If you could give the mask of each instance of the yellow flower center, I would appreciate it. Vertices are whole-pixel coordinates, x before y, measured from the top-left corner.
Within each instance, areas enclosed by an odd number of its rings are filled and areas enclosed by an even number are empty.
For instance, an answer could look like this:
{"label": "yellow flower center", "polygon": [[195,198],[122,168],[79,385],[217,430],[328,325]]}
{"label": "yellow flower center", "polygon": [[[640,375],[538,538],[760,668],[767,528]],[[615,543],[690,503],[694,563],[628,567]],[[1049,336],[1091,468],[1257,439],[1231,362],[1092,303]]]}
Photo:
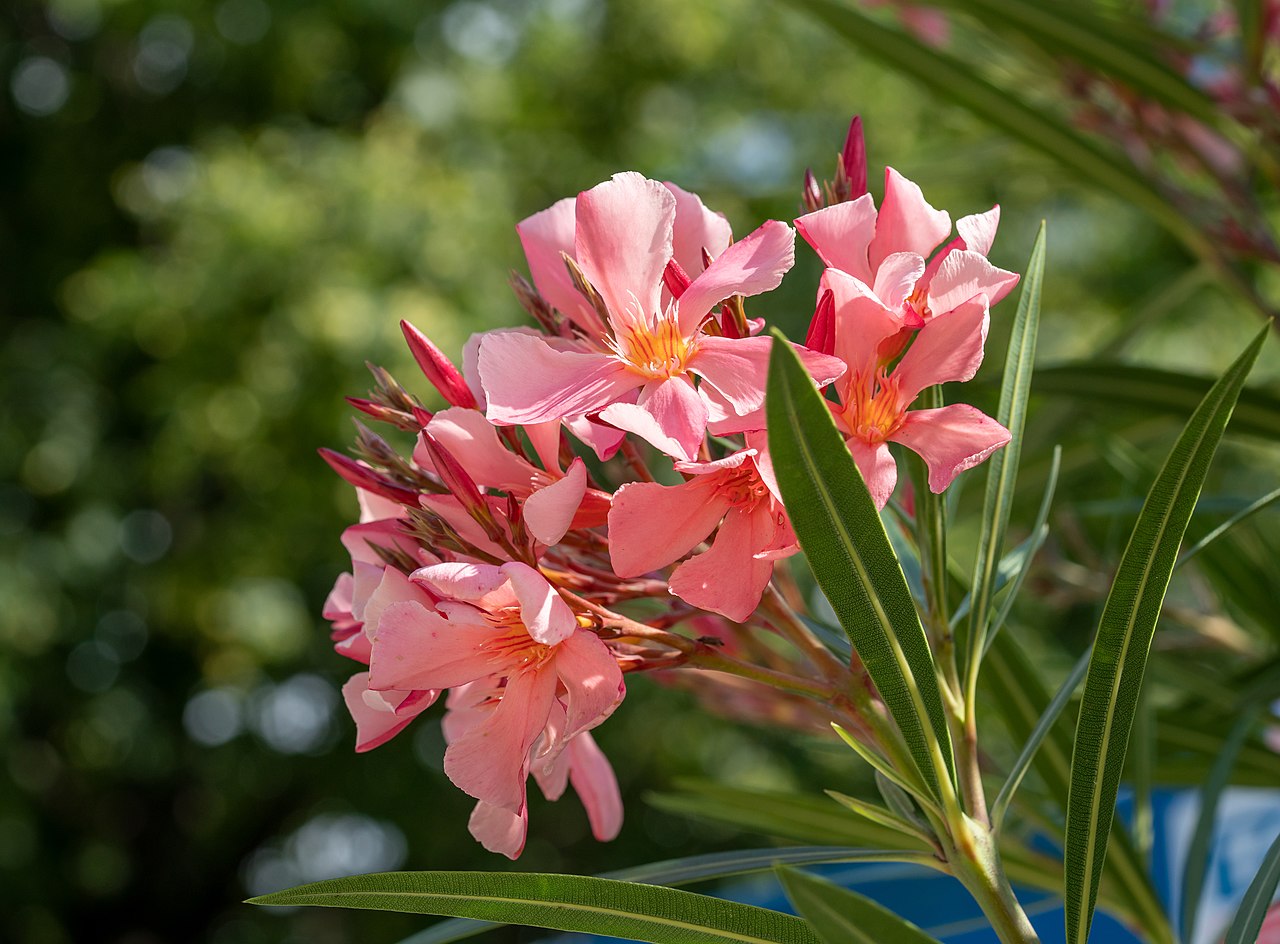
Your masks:
{"label": "yellow flower center", "polygon": [[900,427],[905,415],[905,407],[900,402],[897,380],[887,375],[882,367],[869,376],[861,372],[855,373],[852,382],[846,389],[846,401],[841,411],[846,425],[853,436],[872,444],[883,442]]}
{"label": "yellow flower center", "polygon": [[686,363],[696,349],[694,343],[684,338],[674,318],[661,317],[652,325],[639,324],[627,335],[620,348],[620,354],[630,369],[649,379],[667,379],[685,373]]}

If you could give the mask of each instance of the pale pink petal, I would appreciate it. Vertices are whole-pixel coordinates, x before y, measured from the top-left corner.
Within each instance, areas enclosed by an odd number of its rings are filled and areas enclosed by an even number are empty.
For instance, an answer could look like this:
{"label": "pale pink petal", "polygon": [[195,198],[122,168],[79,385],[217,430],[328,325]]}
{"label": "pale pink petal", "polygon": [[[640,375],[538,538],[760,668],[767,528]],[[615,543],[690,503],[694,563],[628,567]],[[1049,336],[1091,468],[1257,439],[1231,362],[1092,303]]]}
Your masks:
{"label": "pale pink petal", "polygon": [[527,831],[527,805],[522,805],[518,813],[484,802],[478,802],[469,818],[468,825],[470,833],[488,851],[501,854],[514,861],[521,855],[525,844]]}
{"label": "pale pink petal", "polygon": [[[625,432],[612,426],[595,422],[585,416],[568,417],[563,421],[565,426],[577,438],[591,449],[601,461],[606,461],[614,456],[625,440]],[[632,391],[629,395],[633,395],[639,391]],[[623,395],[624,402],[627,395]]]}
{"label": "pale pink petal", "polygon": [[378,623],[387,606],[399,602],[416,602],[429,609],[432,601],[426,592],[400,571],[391,567],[386,567],[378,587],[369,598],[364,606],[363,617],[366,635],[370,641],[376,638]]}
{"label": "pale pink petal", "polygon": [[608,307],[615,330],[619,332],[659,311],[663,269],[672,256],[672,238],[676,209],[676,199],[662,184],[627,171],[577,196],[575,256],[586,277],[600,293]]}
{"label": "pale pink petal", "polygon": [[379,690],[407,690],[444,689],[489,676],[494,670],[493,657],[486,646],[495,636],[493,628],[463,625],[448,620],[412,601],[391,604],[383,611],[370,663],[370,687]]}
{"label": "pale pink petal", "polygon": [[587,813],[593,835],[599,841],[610,841],[620,833],[623,819],[623,806],[616,778],[608,760],[589,733],[584,732],[572,739],[567,749],[570,761],[570,779]]}
{"label": "pale pink petal", "polygon": [[[356,725],[356,751],[362,753],[373,749],[388,741],[407,726],[417,715],[432,704],[438,692],[381,692],[377,693],[387,708],[375,708],[367,702],[369,672],[355,674],[343,687],[342,692],[345,703]],[[391,703],[402,704],[408,701],[411,705],[404,712],[397,712]]]}
{"label": "pale pink petal", "polygon": [[[508,489],[517,484],[527,487],[537,470],[526,460],[506,450],[493,427],[478,410],[451,408],[435,413],[425,430],[458,461],[476,484],[484,487]],[[419,436],[419,444],[414,453],[414,462],[424,468],[429,467],[429,457]]]}
{"label": "pale pink petal", "polygon": [[752,460],[760,477],[775,499],[781,502],[781,495],[768,446],[768,435],[765,429],[747,432],[745,438],[746,445],[756,453]]}
{"label": "pale pink petal", "polygon": [[981,294],[987,297],[989,306],[993,306],[1007,295],[1019,280],[1019,275],[995,267],[982,255],[973,250],[953,251],[945,258],[929,285],[928,303],[934,319]]}
{"label": "pale pink petal", "polygon": [[560,459],[561,421],[549,421],[543,423],[526,425],[524,428],[537,456],[542,463],[545,470],[553,473],[561,471]]}
{"label": "pale pink petal", "polygon": [[728,500],[716,496],[717,481],[709,475],[681,485],[666,486],[655,483],[632,483],[624,485],[616,492],[609,516],[609,546],[613,570],[621,577],[638,576],[660,568],[678,559],[706,538],[720,521],[730,506]]}
{"label": "pale pink petal", "polygon": [[868,248],[876,231],[877,212],[871,194],[864,194],[855,200],[836,204],[795,219],[796,228],[827,266],[843,271],[869,285],[874,281],[873,269],[868,263]]}
{"label": "pale pink petal", "polygon": [[717,460],[688,462],[684,461],[673,462],[673,467],[676,471],[690,475],[705,475],[727,470],[742,468],[755,453],[753,448],[732,453]]}
{"label": "pale pink petal", "polygon": [[669,584],[670,591],[692,605],[721,614],[737,622],[745,621],[755,610],[772,574],[773,562],[755,559],[754,552],[773,539],[772,518],[768,513],[762,519],[735,507],[727,514],[713,543],[711,549],[681,564],[674,572]]}
{"label": "pale pink petal", "polygon": [[411,575],[412,580],[429,587],[443,597],[468,601],[477,601],[501,586],[508,579],[498,566],[480,563],[460,562],[447,562],[420,568]]}
{"label": "pale pink petal", "polygon": [[531,753],[530,771],[547,800],[554,801],[561,797],[568,785],[570,759],[564,749],[567,745],[563,741],[566,717],[563,701],[559,696],[552,703],[547,722]]}
{"label": "pale pink petal", "polygon": [[457,787],[477,799],[517,813],[524,807],[528,757],[534,742],[547,721],[557,682],[555,672],[535,669],[517,672],[509,676],[499,704],[484,721],[467,731],[445,750],[444,772]]}
{"label": "pale pink petal", "polygon": [[732,236],[730,225],[723,215],[707,209],[698,195],[684,190],[671,182],[665,182],[664,186],[671,192],[676,201],[673,240],[673,257],[686,273],[695,278],[704,268],[703,253],[704,249],[713,259],[717,257],[729,246]]}
{"label": "pale pink petal", "polygon": [[951,233],[951,219],[946,211],[936,210],[926,202],[919,187],[892,168],[886,168],[884,199],[876,222],[875,233],[868,250],[868,260],[871,268],[876,270],[889,255],[899,252],[913,252],[927,258],[938,245]]}
{"label": "pale pink petal", "polygon": [[890,309],[897,309],[911,293],[925,270],[925,262],[923,257],[913,252],[898,252],[890,255],[883,261],[877,271],[873,288],[874,294]]}
{"label": "pale pink petal", "polygon": [[886,339],[898,333],[903,327],[903,311],[888,309],[868,287],[857,279],[836,269],[828,269],[822,274],[820,291],[831,290],[835,310],[835,356],[849,365],[851,372],[864,370],[877,361],[879,345]]}
{"label": "pale pink petal", "polygon": [[643,378],[629,370],[611,356],[596,353],[553,350],[542,338],[514,332],[502,332],[487,335],[480,347],[479,370],[488,402],[487,415],[491,421],[503,424],[525,425],[576,416],[601,409],[644,382]]}
{"label": "pale pink petal", "polygon": [[893,492],[897,479],[896,464],[886,443],[869,444],[859,439],[854,438],[847,441],[857,466],[877,508],[883,510]]}
{"label": "pale pink petal", "polygon": [[997,449],[1008,443],[1011,437],[1009,431],[993,419],[968,404],[953,404],[937,409],[909,411],[903,423],[891,438],[918,453],[926,462],[929,472],[929,488],[935,493],[943,492],[958,474],[981,463]]}
{"label": "pale pink petal", "polygon": [[[485,552],[500,557],[505,553],[502,548],[486,535],[485,531],[462,505],[460,501],[451,494],[423,494],[419,499],[420,506],[439,516],[468,543]],[[503,500],[492,498],[488,500],[491,509],[499,508]],[[439,563],[438,559],[432,559],[429,563]]]}
{"label": "pale pink petal", "polygon": [[375,564],[362,561],[353,561],[352,608],[352,615],[355,620],[363,621],[365,604],[381,583],[386,566],[380,563]]}
{"label": "pale pink petal", "polygon": [[586,468],[581,459],[576,458],[563,478],[532,493],[524,502],[522,508],[524,520],[531,534],[539,541],[549,546],[558,543],[570,528],[586,493]]}
{"label": "pale pink petal", "polygon": [[592,306],[575,288],[561,253],[574,257],[575,247],[575,198],[564,198],[551,207],[523,220],[516,228],[527,259],[535,287],[548,303],[583,328],[593,337],[601,337],[605,333],[603,324]]}
{"label": "pale pink petal", "polygon": [[[718,337],[704,337],[699,340],[698,349],[687,363],[688,369],[703,378],[699,393],[707,403],[709,427],[714,434],[721,435],[761,428],[764,424],[763,405],[772,337],[733,339]],[[821,387],[844,374],[845,363],[838,358],[793,345],[804,364]]]}
{"label": "pale pink petal", "polygon": [[577,628],[576,618],[566,603],[541,573],[526,564],[518,562],[508,562],[500,568],[509,580],[519,604],[522,621],[533,639],[545,645],[556,645],[572,635]]}
{"label": "pale pink petal", "polygon": [[405,506],[361,488],[356,488],[361,523],[367,523],[379,520],[403,517]]}
{"label": "pale pink petal", "polygon": [[752,296],[775,289],[781,282],[783,276],[794,264],[794,231],[784,223],[771,219],[745,238],[731,245],[686,287],[678,302],[681,334],[687,337],[694,333],[706,314],[719,302],[732,295]]}
{"label": "pale pink petal", "polygon": [[[469,336],[463,347],[462,354],[462,369],[465,383],[475,399],[479,410],[483,411],[487,409],[487,402],[481,382],[479,370],[479,355],[480,347],[485,337],[492,332],[476,332]],[[497,329],[520,333],[538,335],[530,328],[513,328],[511,329]]]}
{"label": "pale pink petal", "polygon": [[333,588],[325,601],[322,611],[323,618],[332,621],[350,619],[352,615],[352,595],[354,583],[352,575],[348,573],[341,573],[337,579]]}
{"label": "pale pink petal", "polygon": [[567,693],[566,714],[562,738],[569,739],[581,732],[597,726],[609,716],[622,701],[625,693],[622,674],[613,655],[597,635],[587,630],[577,630],[555,649],[555,670]]}
{"label": "pale pink petal", "polygon": [[919,332],[893,373],[893,377],[898,383],[900,402],[909,403],[926,387],[936,384],[967,381],[975,375],[982,362],[989,321],[985,297],[981,296],[963,303],[954,310],[931,320]]}
{"label": "pale pink petal", "polygon": [[956,231],[965,244],[963,248],[980,253],[985,256],[989,254],[995,238],[1000,219],[1000,208],[997,203],[988,212],[962,217],[956,222]]}
{"label": "pale pink petal", "polygon": [[385,518],[350,526],[342,532],[341,541],[354,562],[364,562],[382,566],[383,560],[373,548],[374,546],[403,551],[412,557],[416,548],[414,541],[400,530],[401,520],[397,518]]}
{"label": "pale pink petal", "polygon": [[642,390],[636,404],[616,403],[599,412],[600,419],[639,436],[669,455],[688,460],[695,456],[705,434],[708,418],[707,407],[690,381],[682,377],[676,377],[665,380],[650,381]]}

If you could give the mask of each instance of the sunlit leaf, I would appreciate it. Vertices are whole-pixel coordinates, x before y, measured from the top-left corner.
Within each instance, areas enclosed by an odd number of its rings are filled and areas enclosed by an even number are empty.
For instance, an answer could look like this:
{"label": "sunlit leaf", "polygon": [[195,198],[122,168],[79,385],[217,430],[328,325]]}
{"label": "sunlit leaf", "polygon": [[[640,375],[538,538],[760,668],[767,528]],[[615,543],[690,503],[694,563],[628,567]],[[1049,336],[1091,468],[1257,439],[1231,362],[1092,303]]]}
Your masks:
{"label": "sunlit leaf", "polygon": [[939,944],[936,940],[915,925],[862,895],[795,869],[778,868],[778,874],[789,899],[803,917],[807,919],[824,944]]}

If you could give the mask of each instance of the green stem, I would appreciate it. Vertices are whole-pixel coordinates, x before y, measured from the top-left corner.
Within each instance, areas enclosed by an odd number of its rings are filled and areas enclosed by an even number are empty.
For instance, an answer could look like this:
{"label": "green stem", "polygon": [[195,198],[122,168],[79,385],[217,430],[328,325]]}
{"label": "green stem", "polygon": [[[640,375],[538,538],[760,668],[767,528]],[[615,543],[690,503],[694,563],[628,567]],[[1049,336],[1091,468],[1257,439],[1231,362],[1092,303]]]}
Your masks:
{"label": "green stem", "polygon": [[952,834],[947,839],[946,853],[952,872],[971,893],[1003,944],[1039,944],[1039,938],[1016,897],[1005,875],[992,833],[978,821],[966,818],[953,824]]}

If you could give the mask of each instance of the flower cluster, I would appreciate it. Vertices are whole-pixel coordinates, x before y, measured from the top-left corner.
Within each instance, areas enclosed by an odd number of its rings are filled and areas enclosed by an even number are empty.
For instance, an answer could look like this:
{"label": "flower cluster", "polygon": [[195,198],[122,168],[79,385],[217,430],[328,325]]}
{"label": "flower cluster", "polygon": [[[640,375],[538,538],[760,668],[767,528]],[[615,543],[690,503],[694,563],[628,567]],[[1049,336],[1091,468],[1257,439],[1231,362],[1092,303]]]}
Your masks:
{"label": "flower cluster", "polygon": [[[813,694],[801,684],[774,696],[758,680],[813,677],[831,655],[799,638],[801,666],[783,664],[763,635],[785,633],[788,584],[774,564],[799,550],[771,467],[763,406],[771,339],[746,315],[744,299],[775,289],[794,262],[794,229],[775,220],[734,242],[728,222],[681,188],[624,172],[517,225],[533,283],[515,277],[516,294],[538,328],[502,329],[472,336],[457,367],[414,326],[402,325],[413,356],[448,407],[433,413],[379,367],[371,398],[350,400],[359,410],[416,438],[409,456],[360,424],[354,459],[322,449],[332,468],[357,489],[362,516],[343,536],[353,568],[339,579],[325,607],[337,651],[367,666],[343,688],[362,752],[384,744],[444,694],[445,773],[477,802],[469,827],[486,847],[515,858],[525,843],[530,775],[550,800],[572,783],[600,840],[617,835],[623,811],[612,769],[590,734],[623,700],[623,673],[684,666],[737,674],[711,698],[757,720],[807,724],[824,709],[796,710],[794,693]],[[856,121],[834,182],[824,196],[810,174],[798,230],[827,264],[808,341],[796,349],[818,386],[831,387],[830,407],[878,504],[886,504],[897,477],[888,442],[899,442],[924,456],[935,492],[1009,440],[1006,430],[968,405],[909,410],[926,386],[971,378],[981,361],[989,310],[1018,280],[987,262],[999,210],[960,219],[953,240],[948,214],[930,208],[916,186],[889,169],[881,209],[866,193],[860,131]],[[642,622],[626,615],[630,601],[660,600],[661,615]]]}

